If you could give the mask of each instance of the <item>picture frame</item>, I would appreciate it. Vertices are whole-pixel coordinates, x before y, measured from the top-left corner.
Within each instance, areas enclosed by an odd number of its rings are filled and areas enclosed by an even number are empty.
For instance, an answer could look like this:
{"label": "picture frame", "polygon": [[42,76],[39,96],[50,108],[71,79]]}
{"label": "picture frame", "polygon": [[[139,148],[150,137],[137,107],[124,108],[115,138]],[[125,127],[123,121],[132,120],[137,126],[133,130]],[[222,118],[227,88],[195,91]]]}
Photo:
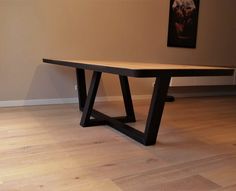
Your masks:
{"label": "picture frame", "polygon": [[170,0],[169,17],[168,37],[167,46],[170,47],[175,47],[192,48],[196,48],[197,32],[198,22],[199,8],[200,0]]}

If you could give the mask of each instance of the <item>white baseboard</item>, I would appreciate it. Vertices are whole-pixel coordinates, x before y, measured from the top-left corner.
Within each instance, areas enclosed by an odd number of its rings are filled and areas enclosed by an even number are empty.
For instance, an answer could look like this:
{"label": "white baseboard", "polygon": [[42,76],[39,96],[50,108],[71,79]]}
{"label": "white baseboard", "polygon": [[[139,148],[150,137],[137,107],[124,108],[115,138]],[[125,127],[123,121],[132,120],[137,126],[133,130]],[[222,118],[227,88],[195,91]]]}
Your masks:
{"label": "white baseboard", "polygon": [[42,105],[60,104],[73,103],[77,103],[75,102],[79,99],[75,98],[65,98],[61,99],[57,98],[59,99],[40,99],[24,100],[14,100],[4,101],[0,101],[0,107],[12,107],[25,106]]}
{"label": "white baseboard", "polygon": [[[23,100],[14,100],[4,101],[0,101],[0,107],[12,107],[29,106],[44,105],[63,104],[69,104],[78,103],[78,98],[61,98],[63,99],[57,98],[59,99],[41,99]],[[120,96],[109,96],[107,97],[100,97],[96,98],[96,102],[113,101],[122,101],[124,97]],[[151,95],[136,95],[132,96],[133,101],[134,100],[141,100],[150,99],[151,97]]]}
{"label": "white baseboard", "polygon": [[[170,95],[172,95],[176,97],[195,97],[210,96],[214,96],[235,95],[235,88],[234,86],[229,86],[233,88],[228,89],[220,86],[220,88],[216,86],[209,86],[211,87],[215,87],[219,89],[208,89],[208,87],[204,86],[194,87],[190,87],[181,87],[186,89],[187,90],[181,91],[179,91],[178,88],[182,88],[180,87],[171,87],[169,90]],[[0,108],[3,107],[8,107],[29,106],[42,105],[63,104],[69,104],[78,103],[78,99],[79,98],[76,97],[72,98],[65,98],[59,99],[61,98],[53,99],[42,99],[22,100],[18,100],[0,101]],[[109,96],[105,97],[97,97],[95,101],[97,102],[114,101],[123,101],[123,97],[121,96]],[[134,101],[137,100],[144,100],[151,99],[151,95],[133,95],[132,98]]]}

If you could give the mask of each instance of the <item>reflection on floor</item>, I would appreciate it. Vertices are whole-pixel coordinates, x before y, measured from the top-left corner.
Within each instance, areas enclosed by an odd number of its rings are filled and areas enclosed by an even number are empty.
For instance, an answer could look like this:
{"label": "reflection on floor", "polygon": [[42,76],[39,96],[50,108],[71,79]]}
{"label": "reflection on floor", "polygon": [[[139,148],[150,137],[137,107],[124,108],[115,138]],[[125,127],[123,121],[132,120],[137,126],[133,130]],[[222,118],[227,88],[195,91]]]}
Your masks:
{"label": "reflection on floor", "polygon": [[[10,108],[0,108],[0,191],[7,191],[79,191],[159,191],[231,191],[236,190],[236,97],[208,97],[206,98],[198,98],[178,99],[173,103],[167,103],[165,109],[157,144],[153,146],[146,147],[134,141],[112,129],[105,126],[85,128],[80,128],[79,123],[81,114],[75,105],[70,104],[66,105],[42,106]],[[135,105],[137,123],[131,124],[142,131],[144,126],[149,103],[145,101],[137,101]],[[110,103],[96,103],[96,108],[112,115],[119,115],[123,112],[121,102],[114,102]]]}

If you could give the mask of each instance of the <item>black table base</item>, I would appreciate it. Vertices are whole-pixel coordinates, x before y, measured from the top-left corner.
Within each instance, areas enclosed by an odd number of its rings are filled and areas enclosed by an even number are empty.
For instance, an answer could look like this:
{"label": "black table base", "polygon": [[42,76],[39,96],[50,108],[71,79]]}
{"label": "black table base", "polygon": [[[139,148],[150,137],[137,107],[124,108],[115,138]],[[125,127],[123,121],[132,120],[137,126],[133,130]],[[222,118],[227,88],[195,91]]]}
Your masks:
{"label": "black table base", "polygon": [[[128,77],[119,75],[120,83],[125,106],[126,116],[115,117],[111,117],[93,109],[94,104],[98,88],[102,73],[94,71],[93,74],[89,90],[87,96],[86,90],[85,73],[83,69],[76,69],[78,88],[79,107],[81,111],[83,111],[82,117],[80,122],[81,126],[86,127],[101,125],[108,125],[113,128],[117,130],[131,138],[147,146],[150,145],[155,145],[157,137],[161,120],[164,107],[166,101],[174,101],[174,98],[170,96],[167,96],[168,89],[171,77],[166,75],[161,75],[157,77],[155,83],[152,97],[145,128],[144,132],[139,131],[130,126],[124,123],[132,122],[136,122],[133,106],[128,79]],[[93,117],[93,119],[90,118]]]}

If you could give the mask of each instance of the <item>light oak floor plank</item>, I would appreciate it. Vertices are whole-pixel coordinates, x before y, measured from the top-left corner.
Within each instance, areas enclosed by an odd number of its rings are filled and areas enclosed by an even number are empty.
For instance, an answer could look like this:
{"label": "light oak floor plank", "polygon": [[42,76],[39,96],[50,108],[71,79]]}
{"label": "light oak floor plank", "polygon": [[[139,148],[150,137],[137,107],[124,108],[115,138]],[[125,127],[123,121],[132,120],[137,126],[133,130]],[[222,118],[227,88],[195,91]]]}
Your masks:
{"label": "light oak floor plank", "polygon": [[[174,103],[167,103],[164,112],[157,144],[149,147],[145,147],[122,134],[106,126],[83,128],[79,125],[81,114],[78,110],[78,105],[73,104],[7,108],[0,108],[0,191],[79,191],[97,190],[106,191],[137,191],[141,190],[166,191],[180,191],[199,190],[228,191],[235,190],[236,174],[236,96],[232,97],[214,97],[177,99]],[[130,124],[141,131],[144,127],[150,101],[136,101],[134,105],[138,122]],[[113,116],[124,114],[123,103],[119,102],[95,103],[95,108]]]}

